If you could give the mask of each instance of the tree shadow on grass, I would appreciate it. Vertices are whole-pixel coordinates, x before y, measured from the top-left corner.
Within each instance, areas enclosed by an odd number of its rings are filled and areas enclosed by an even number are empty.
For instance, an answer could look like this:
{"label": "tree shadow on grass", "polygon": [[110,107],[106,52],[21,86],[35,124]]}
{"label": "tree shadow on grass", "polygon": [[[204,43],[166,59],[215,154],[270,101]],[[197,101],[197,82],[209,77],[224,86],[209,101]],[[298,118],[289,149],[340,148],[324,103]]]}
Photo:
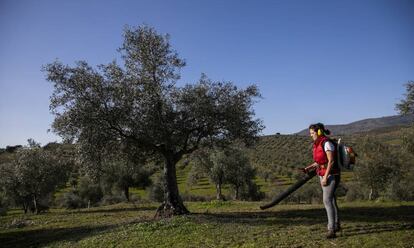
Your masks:
{"label": "tree shadow on grass", "polygon": [[374,223],[386,221],[395,221],[410,222],[414,222],[414,206],[407,206],[385,207],[377,207],[352,207],[340,209],[340,215],[341,219],[348,220],[354,222],[372,222]]}
{"label": "tree shadow on grass", "polygon": [[[92,209],[83,208],[72,210],[74,209],[67,209],[64,211],[55,212],[49,211],[44,213],[40,213],[40,215],[44,215],[44,214],[57,216],[60,215],[82,214],[97,213],[117,213],[121,212],[138,211],[154,211],[158,208],[156,206],[142,207],[135,207],[134,206],[130,207],[101,209],[96,209],[92,208]],[[8,217],[12,216],[30,216],[35,214],[29,213],[26,215],[24,215],[23,209],[21,212],[9,213],[7,215]]]}
{"label": "tree shadow on grass", "polygon": [[215,213],[206,213],[194,214],[196,219],[201,222],[211,222],[223,224],[230,223],[246,224],[248,225],[255,226],[294,225],[312,225],[316,224],[323,223],[324,219],[316,216],[317,215],[321,216],[324,212],[321,210],[314,210],[307,212],[303,212],[300,210],[295,211],[287,212],[237,212]]}
{"label": "tree shadow on grass", "polygon": [[342,237],[348,237],[360,235],[371,234],[376,234],[385,232],[389,232],[407,230],[414,230],[414,223],[409,224],[405,223],[397,223],[395,224],[374,224],[360,225],[347,228],[345,228],[343,232],[341,234]]}
{"label": "tree shadow on grass", "polygon": [[108,225],[104,226],[86,226],[82,227],[62,228],[54,228],[31,230],[14,230],[10,232],[0,234],[0,247],[39,247],[44,246],[53,242],[62,241],[76,241],[80,240],[89,236],[96,235],[103,232],[110,230],[118,226],[119,225]]}
{"label": "tree shadow on grass", "polygon": [[9,211],[7,212],[7,216],[18,216],[23,215],[21,214],[25,212],[24,211],[20,209],[19,208],[17,212],[15,208],[13,212]]}
{"label": "tree shadow on grass", "polygon": [[79,211],[75,211],[72,213],[79,213],[83,214],[94,213],[114,213],[130,211],[154,211],[158,208],[154,206],[152,207],[128,207],[122,208],[104,209],[93,209],[87,210],[89,209],[83,209]]}
{"label": "tree shadow on grass", "polygon": [[[258,226],[261,225],[269,226],[278,225],[310,225],[321,224],[326,225],[327,220],[325,209],[290,210],[245,212],[207,213],[194,214],[194,217],[202,221],[221,223],[236,223],[254,225]],[[394,222],[408,223],[409,226],[414,225],[414,206],[399,206],[397,207],[352,207],[340,208],[340,218],[343,223],[354,223],[352,224],[365,223]]]}

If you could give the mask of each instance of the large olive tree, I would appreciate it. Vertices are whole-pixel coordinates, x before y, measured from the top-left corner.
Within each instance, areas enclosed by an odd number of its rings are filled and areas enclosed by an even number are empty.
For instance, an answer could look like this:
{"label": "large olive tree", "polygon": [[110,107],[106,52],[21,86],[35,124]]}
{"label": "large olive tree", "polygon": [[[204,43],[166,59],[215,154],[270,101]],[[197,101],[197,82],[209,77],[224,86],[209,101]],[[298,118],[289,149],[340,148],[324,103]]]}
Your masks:
{"label": "large olive tree", "polygon": [[253,141],[263,127],[260,120],[254,118],[252,107],[254,98],[260,96],[256,86],[250,86],[243,90],[228,82],[213,82],[203,75],[197,84],[190,84],[180,87],[176,86],[176,82],[180,77],[180,69],[186,64],[171,47],[168,35],[160,35],[151,27],[143,26],[135,28],[125,28],[124,41],[120,51],[124,64],[120,66],[115,62],[93,68],[83,61],[77,63],[75,67],[68,66],[56,61],[44,67],[48,80],[54,83],[54,92],[51,98],[50,108],[55,115],[53,130],[66,139],[76,140],[89,159],[98,165],[102,154],[106,154],[116,147],[135,150],[144,157],[158,156],[164,159],[165,200],[158,210],[159,214],[184,214],[188,212],[179,195],[176,177],[176,164],[185,154],[189,154],[203,146],[230,142],[235,139],[242,139],[248,143]]}

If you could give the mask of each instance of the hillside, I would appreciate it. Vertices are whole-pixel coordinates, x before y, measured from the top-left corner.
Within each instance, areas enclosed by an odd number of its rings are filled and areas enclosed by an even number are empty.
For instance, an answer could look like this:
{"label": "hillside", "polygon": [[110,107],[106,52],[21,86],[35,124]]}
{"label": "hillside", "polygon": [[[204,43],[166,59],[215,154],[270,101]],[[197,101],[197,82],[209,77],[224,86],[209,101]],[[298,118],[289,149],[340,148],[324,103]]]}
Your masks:
{"label": "hillside", "polygon": [[[371,118],[358,121],[347,124],[339,125],[326,125],[327,129],[328,129],[335,135],[347,135],[352,134],[372,131],[378,129],[386,128],[395,127],[407,126],[414,123],[414,115],[409,115],[403,116],[398,115],[394,116],[390,116],[377,118]],[[308,136],[308,129],[305,129],[295,134],[303,136]]]}
{"label": "hillside", "polygon": [[[261,137],[255,147],[249,150],[250,161],[257,170],[257,177],[255,181],[260,187],[263,192],[267,193],[268,197],[273,195],[273,190],[280,190],[292,184],[295,180],[295,176],[298,172],[297,168],[305,166],[312,162],[311,148],[312,142],[311,137],[296,135],[270,135]],[[208,178],[200,178],[195,185],[188,185],[188,178],[191,168],[191,164],[188,166],[179,165],[177,169],[177,178],[180,192],[187,198],[198,196],[208,199],[215,197],[215,186],[209,182]],[[363,137],[368,136],[394,146],[400,144],[402,133],[407,128],[403,127],[388,127],[373,130],[369,132],[340,136],[345,140],[347,144],[351,144],[358,152],[358,141]],[[133,188],[130,192],[143,198],[148,198],[148,192],[144,189]],[[5,162],[10,161],[13,157],[14,153],[9,153],[4,151],[0,156],[0,162]],[[354,177],[351,172],[345,172],[343,176],[343,182],[352,181]],[[230,189],[226,186],[223,190],[225,195],[231,194]],[[66,145],[66,149],[71,150],[71,145]],[[44,147],[49,149],[49,146]]]}
{"label": "hillside", "polygon": [[[311,158],[312,141],[309,136],[297,135],[270,135],[261,137],[255,147],[251,150],[250,155],[253,165],[259,168],[267,168],[270,172],[282,174],[290,169],[294,169],[298,167],[304,166],[311,162],[312,156]],[[409,128],[406,126],[391,126],[374,129],[366,132],[359,132],[354,134],[338,135],[332,135],[331,138],[342,138],[345,143],[352,146],[357,150],[360,150],[359,146],[360,140],[365,137],[369,137],[382,143],[394,146],[401,145],[403,133]]]}

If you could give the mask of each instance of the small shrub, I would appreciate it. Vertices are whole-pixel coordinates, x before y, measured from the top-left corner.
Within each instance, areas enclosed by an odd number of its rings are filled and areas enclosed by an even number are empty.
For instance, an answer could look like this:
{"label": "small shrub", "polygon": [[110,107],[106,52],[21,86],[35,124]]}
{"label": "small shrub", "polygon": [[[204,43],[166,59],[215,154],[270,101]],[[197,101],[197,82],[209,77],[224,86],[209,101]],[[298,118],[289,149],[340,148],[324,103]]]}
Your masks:
{"label": "small shrub", "polygon": [[95,204],[99,202],[102,198],[103,197],[103,193],[101,188],[99,184],[94,183],[90,178],[86,177],[82,177],[80,180],[78,187],[79,196],[86,202],[90,202],[90,204]]}
{"label": "small shrub", "polygon": [[255,183],[253,181],[243,187],[241,191],[240,196],[241,200],[255,201],[259,201],[264,199],[265,197],[265,193],[261,191],[260,192],[260,187]]}
{"label": "small shrub", "polygon": [[131,194],[130,197],[130,202],[136,203],[137,202],[141,202],[142,204],[143,200],[140,195],[135,194]]}
{"label": "small shrub", "polygon": [[[36,208],[33,200],[31,200],[27,201],[27,209],[32,213],[40,214],[41,213],[49,211],[50,205],[52,205],[53,201],[53,195],[52,194],[46,195],[36,201]],[[37,209],[37,213],[36,211]]]}
{"label": "small shrub", "polygon": [[312,181],[308,184],[306,184],[296,192],[293,194],[297,194],[297,200],[301,203],[311,204],[314,203],[318,203],[322,202],[322,200],[323,196],[321,187],[319,183],[314,183],[316,182]]}
{"label": "small shrub", "polygon": [[191,194],[187,192],[186,192],[182,194],[181,193],[181,197],[183,201],[190,202],[204,202],[213,200],[216,197],[211,196],[207,196],[197,195]]}
{"label": "small shrub", "polygon": [[214,208],[227,207],[235,205],[233,201],[226,201],[214,200],[210,200],[212,201],[208,201],[201,203],[200,202],[200,207],[206,208],[207,210],[211,208]]}
{"label": "small shrub", "polygon": [[[36,205],[37,209],[37,214],[44,213],[44,212],[48,212],[49,210],[49,206],[41,203],[39,203]],[[31,204],[29,208],[32,213],[35,213],[36,212],[36,208],[35,208],[34,204]]]}
{"label": "small shrub", "polygon": [[346,196],[346,195],[348,191],[348,186],[344,183],[340,182],[335,192],[336,197],[342,197]]}
{"label": "small shrub", "polygon": [[13,219],[13,220],[8,226],[8,228],[22,228],[28,226],[34,225],[35,223],[34,221],[26,219],[27,218],[16,218],[18,219]]}
{"label": "small shrub", "polygon": [[68,192],[70,193],[65,193],[61,202],[61,207],[63,207],[69,209],[73,209],[82,208],[86,206],[86,202],[79,196],[76,194],[72,192]]}
{"label": "small shrub", "polygon": [[366,195],[363,189],[359,184],[355,183],[350,183],[348,186],[348,190],[345,197],[345,201],[351,202],[350,201],[362,200],[366,199],[365,195]]}
{"label": "small shrub", "polygon": [[0,216],[6,215],[7,211],[7,204],[5,203],[5,199],[1,194],[0,196]]}
{"label": "small shrub", "polygon": [[150,200],[152,201],[159,202],[163,202],[164,200],[164,188],[162,184],[158,182],[154,184],[148,188],[148,195]]}
{"label": "small shrub", "polygon": [[386,194],[387,198],[392,200],[399,201],[410,201],[414,200],[414,180],[412,180],[414,173],[408,173],[401,177],[395,177],[389,184],[389,186],[386,192]]}
{"label": "small shrub", "polygon": [[375,201],[376,203],[380,203],[387,202],[387,198],[385,196],[382,196],[378,197]]}
{"label": "small shrub", "polygon": [[126,200],[125,196],[119,195],[105,195],[102,199],[100,203],[101,206],[103,206],[115,204],[123,202],[127,201]]}
{"label": "small shrub", "polygon": [[7,208],[3,207],[0,207],[0,216],[3,216],[7,214]]}

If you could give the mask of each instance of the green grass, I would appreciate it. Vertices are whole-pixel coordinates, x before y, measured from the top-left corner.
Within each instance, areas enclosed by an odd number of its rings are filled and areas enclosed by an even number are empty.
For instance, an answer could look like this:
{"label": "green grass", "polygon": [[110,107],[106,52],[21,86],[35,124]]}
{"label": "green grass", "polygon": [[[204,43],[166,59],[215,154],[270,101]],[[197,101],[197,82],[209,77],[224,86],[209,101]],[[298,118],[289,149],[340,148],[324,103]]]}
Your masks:
{"label": "green grass", "polygon": [[[56,247],[336,247],[412,247],[414,243],[414,202],[396,203],[392,202],[378,203],[373,202],[345,203],[340,204],[343,231],[338,238],[330,241],[324,239],[326,218],[322,205],[279,205],[267,211],[258,210],[259,202],[214,202],[186,203],[192,214],[163,220],[154,220],[153,217],[157,204],[142,204],[136,205],[123,203],[111,206],[79,210],[52,209],[49,213],[24,216],[20,210],[9,211],[8,215],[0,217],[0,247],[28,247],[33,246]],[[8,226],[15,219],[25,219],[29,225],[21,228]]]}

